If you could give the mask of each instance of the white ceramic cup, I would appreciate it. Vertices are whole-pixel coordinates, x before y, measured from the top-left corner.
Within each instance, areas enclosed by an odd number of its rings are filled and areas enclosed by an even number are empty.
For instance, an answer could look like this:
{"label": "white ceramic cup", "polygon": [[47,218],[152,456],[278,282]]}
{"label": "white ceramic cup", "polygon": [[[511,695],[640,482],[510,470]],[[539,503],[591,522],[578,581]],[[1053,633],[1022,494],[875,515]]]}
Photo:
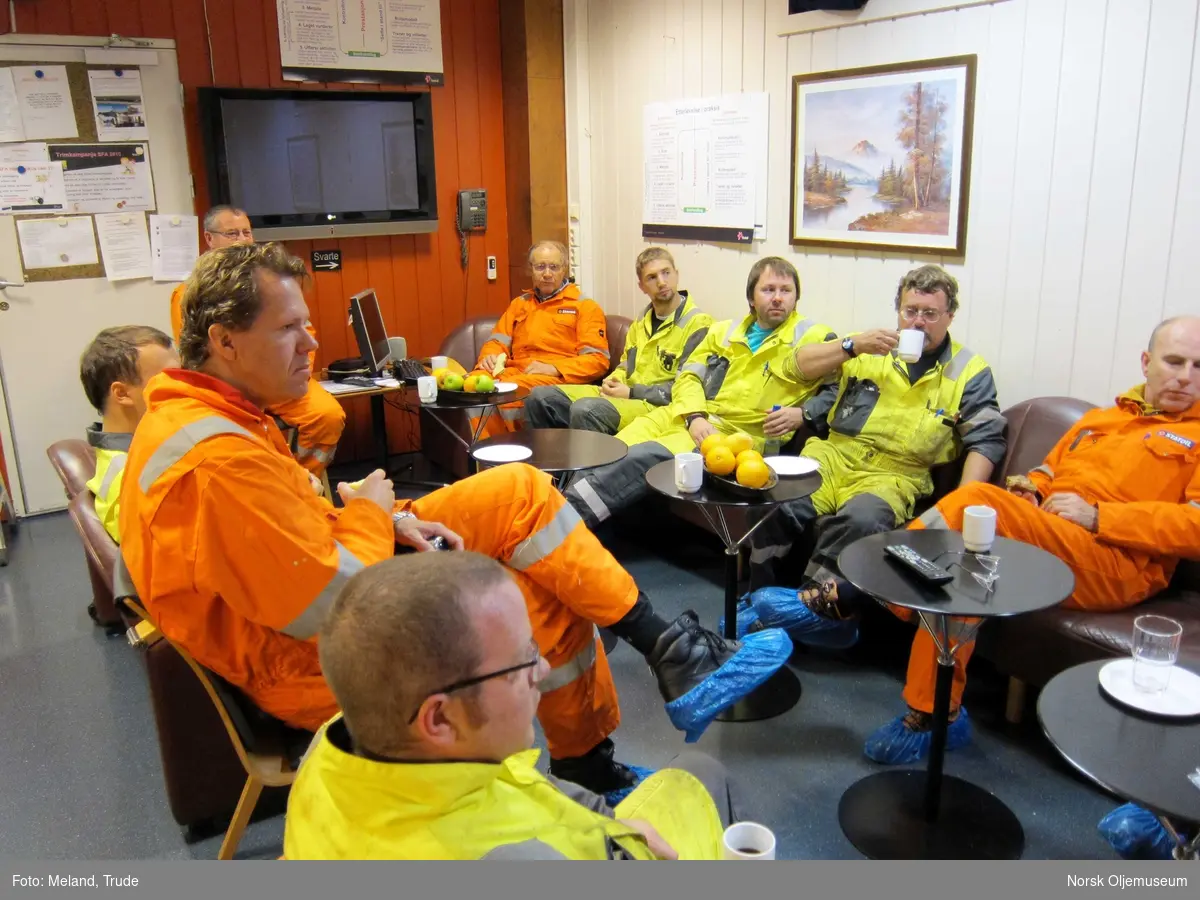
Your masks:
{"label": "white ceramic cup", "polygon": [[448,367],[449,361],[448,356],[439,355],[431,357],[431,368],[435,370]]}
{"label": "white ceramic cup", "polygon": [[776,839],[771,830],[760,824],[753,822],[737,822],[725,829],[723,840],[723,860],[774,860],[776,855]]}
{"label": "white ceramic cup", "polygon": [[915,329],[906,329],[899,332],[899,344],[897,350],[898,357],[903,361],[911,363],[919,361],[923,351],[925,336],[925,332]]}
{"label": "white ceramic cup", "polygon": [[683,493],[694,493],[702,488],[704,466],[703,457],[697,452],[686,452],[675,455],[675,484],[678,490]]}
{"label": "white ceramic cup", "polygon": [[422,403],[432,403],[436,401],[438,393],[438,387],[436,378],[432,376],[422,376],[417,379],[417,386],[419,398]]}
{"label": "white ceramic cup", "polygon": [[962,534],[965,548],[971,553],[986,553],[991,550],[996,536],[997,520],[997,514],[993,508],[983,505],[968,506],[964,511],[963,516]]}

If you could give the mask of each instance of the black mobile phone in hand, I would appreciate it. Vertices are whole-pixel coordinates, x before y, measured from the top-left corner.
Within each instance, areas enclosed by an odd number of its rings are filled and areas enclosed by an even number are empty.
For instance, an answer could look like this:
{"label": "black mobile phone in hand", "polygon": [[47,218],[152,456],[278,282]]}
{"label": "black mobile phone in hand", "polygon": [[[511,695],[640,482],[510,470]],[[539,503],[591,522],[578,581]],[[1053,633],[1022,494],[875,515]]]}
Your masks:
{"label": "black mobile phone in hand", "polygon": [[429,542],[435,551],[448,551],[452,549],[447,540],[441,536],[434,536]]}

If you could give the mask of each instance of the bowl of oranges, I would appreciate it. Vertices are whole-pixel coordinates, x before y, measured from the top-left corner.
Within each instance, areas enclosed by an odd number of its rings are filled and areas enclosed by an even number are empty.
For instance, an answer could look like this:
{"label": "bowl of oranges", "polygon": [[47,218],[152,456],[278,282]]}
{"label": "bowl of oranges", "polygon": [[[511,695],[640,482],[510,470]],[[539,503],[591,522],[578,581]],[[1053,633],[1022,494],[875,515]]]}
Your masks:
{"label": "bowl of oranges", "polygon": [[743,432],[726,435],[717,433],[705,438],[700,447],[700,452],[704,460],[705,481],[707,485],[737,496],[752,499],[758,498],[778,484],[778,476],[766,463],[760,453],[753,449],[753,439]]}

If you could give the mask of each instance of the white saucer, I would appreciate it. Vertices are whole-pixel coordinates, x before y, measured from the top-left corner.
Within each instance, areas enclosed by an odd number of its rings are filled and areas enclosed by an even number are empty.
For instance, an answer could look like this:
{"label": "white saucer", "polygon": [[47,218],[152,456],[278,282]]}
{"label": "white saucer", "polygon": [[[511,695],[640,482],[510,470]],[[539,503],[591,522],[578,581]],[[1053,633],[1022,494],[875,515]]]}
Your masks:
{"label": "white saucer", "polygon": [[781,477],[788,477],[805,475],[818,471],[819,465],[816,460],[798,456],[771,456],[764,459],[765,463]]}
{"label": "white saucer", "polygon": [[472,451],[472,455],[477,459],[485,462],[500,463],[519,461],[529,458],[532,454],[532,450],[525,446],[513,444],[498,444],[490,446],[479,448]]}
{"label": "white saucer", "polygon": [[500,381],[495,383],[495,387],[498,392],[506,392],[515,390],[519,387],[517,383]]}
{"label": "white saucer", "polygon": [[1135,688],[1132,681],[1133,658],[1122,658],[1108,663],[1100,669],[1099,680],[1102,688],[1114,699],[1123,704],[1145,712],[1168,717],[1190,717],[1200,715],[1200,676],[1177,665],[1172,667],[1167,690],[1158,694],[1146,693]]}

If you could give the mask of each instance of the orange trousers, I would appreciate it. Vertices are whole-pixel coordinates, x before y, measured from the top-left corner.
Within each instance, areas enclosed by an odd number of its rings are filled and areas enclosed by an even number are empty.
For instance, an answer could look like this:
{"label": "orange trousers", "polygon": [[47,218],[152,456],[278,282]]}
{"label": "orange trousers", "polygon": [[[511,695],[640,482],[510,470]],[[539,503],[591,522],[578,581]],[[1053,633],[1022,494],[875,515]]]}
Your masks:
{"label": "orange trousers", "polygon": [[[1100,542],[1094,534],[1065,519],[1042,510],[1002,488],[979,481],[954,490],[935,506],[940,519],[931,512],[909,524],[910,528],[941,527],[961,531],[964,508],[973,505],[988,505],[997,511],[997,533],[1038,547],[1057,556],[1070,567],[1075,577],[1075,590],[1063,604],[1071,608],[1111,612],[1132,606],[1165,588],[1170,576],[1148,555]],[[916,633],[910,654],[904,698],[910,708],[932,713],[937,666],[936,643],[923,627]],[[974,641],[963,644],[956,654],[951,703],[952,711],[959,707],[966,682],[966,667],[974,647]],[[889,607],[898,616],[909,621],[918,620],[915,612]]]}
{"label": "orange trousers", "polygon": [[638,592],[635,582],[587,528],[544,473],[524,464],[512,463],[491,468],[414,501],[411,510],[421,519],[441,522],[462,536],[467,548],[505,562],[524,596],[535,638],[552,671],[574,659],[591,644],[595,649],[595,663],[571,682],[543,694],[537,712],[553,759],[584,755],[619,726],[620,716],[615,685],[594,625],[609,626],[624,617],[636,603]]}
{"label": "orange trousers", "polygon": [[336,448],[344,429],[346,414],[342,405],[314,379],[310,379],[304,397],[269,408],[267,412],[297,430],[294,455],[297,461],[307,470],[319,478],[333,459]]}
{"label": "orange trousers", "polygon": [[[481,439],[523,429],[525,418],[523,401],[518,401],[489,409],[486,413],[488,417],[480,435]],[[529,360],[519,365],[506,367],[495,380],[514,383],[531,391],[536,386],[564,384],[561,376],[525,374],[522,370]],[[473,417],[471,423],[472,429],[479,428],[479,417]]]}

